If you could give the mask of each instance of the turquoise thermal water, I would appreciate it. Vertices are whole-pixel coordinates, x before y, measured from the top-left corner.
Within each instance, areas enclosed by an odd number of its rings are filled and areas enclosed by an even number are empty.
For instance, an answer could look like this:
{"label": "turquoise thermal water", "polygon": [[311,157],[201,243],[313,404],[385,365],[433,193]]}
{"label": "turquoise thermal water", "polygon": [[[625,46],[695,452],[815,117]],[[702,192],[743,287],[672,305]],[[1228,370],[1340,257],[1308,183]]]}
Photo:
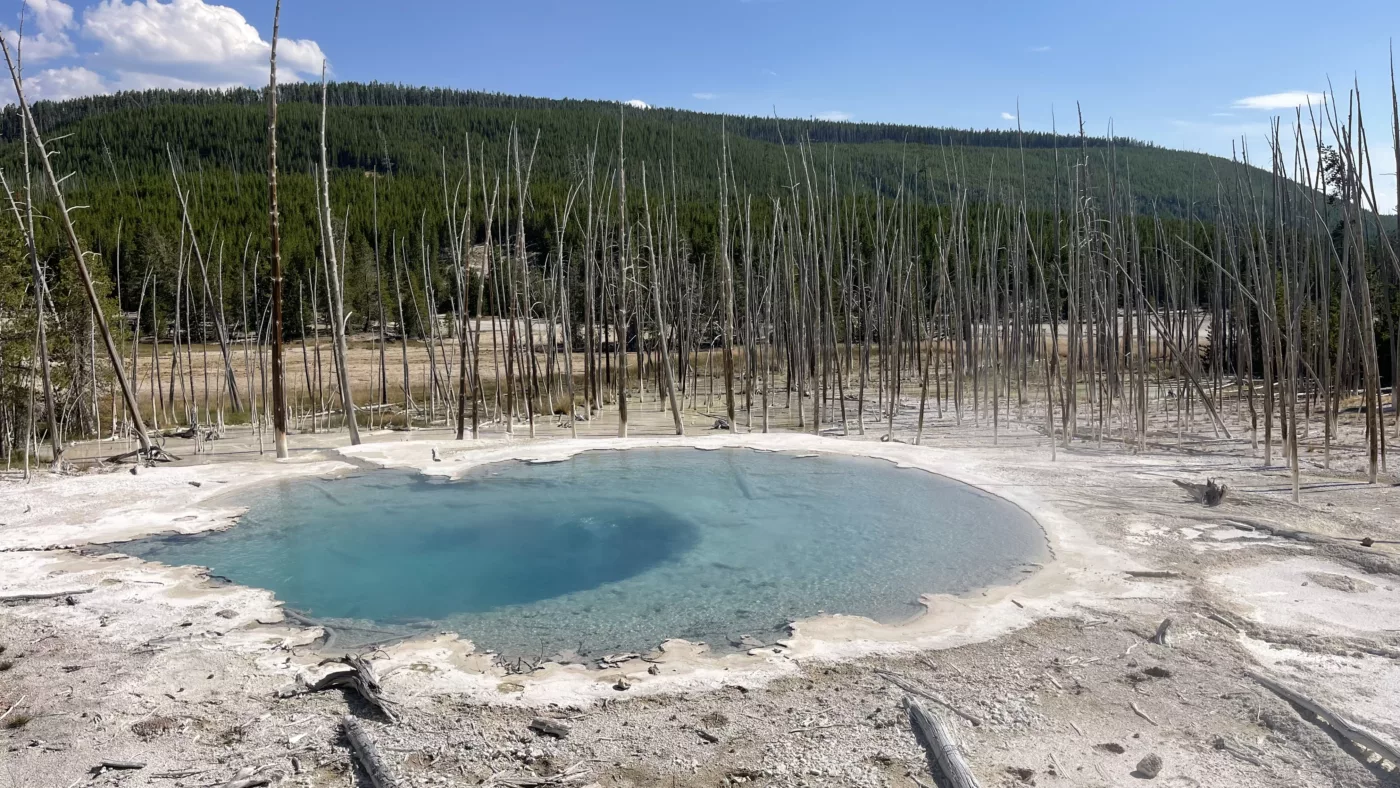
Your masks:
{"label": "turquoise thermal water", "polygon": [[[856,614],[896,623],[917,614],[920,593],[958,593],[1018,579],[1027,563],[1045,560],[1045,535],[1029,515],[1004,500],[943,477],[868,458],[797,456],[748,450],[634,449],[583,453],[556,464],[499,463],[476,468],[459,481],[435,481],[411,472],[379,471],[333,480],[275,482],[233,500],[249,509],[238,525],[222,532],[150,539],[119,545],[120,551],[172,565],[199,565],[240,584],[271,590],[290,607],[328,622],[393,632],[451,630],[503,655],[551,656],[570,649],[585,655],[648,649],[673,636],[703,642],[723,651],[745,634],[767,643],[781,637],[786,623],[822,612]],[[340,642],[375,640],[384,635],[346,628]]]}

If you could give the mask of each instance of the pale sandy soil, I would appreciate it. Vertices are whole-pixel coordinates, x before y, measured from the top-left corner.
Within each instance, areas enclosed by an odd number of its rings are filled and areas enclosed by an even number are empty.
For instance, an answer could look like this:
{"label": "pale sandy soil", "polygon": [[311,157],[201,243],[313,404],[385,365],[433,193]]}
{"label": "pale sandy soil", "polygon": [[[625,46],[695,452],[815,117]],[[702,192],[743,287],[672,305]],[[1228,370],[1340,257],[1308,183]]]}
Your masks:
{"label": "pale sandy soil", "polygon": [[[162,567],[81,547],[147,533],[222,527],[238,514],[215,499],[226,490],[295,474],[322,475],[382,464],[453,476],[471,465],[509,457],[553,459],[579,449],[616,445],[614,416],[606,413],[570,443],[567,430],[542,421],[537,441],[505,437],[496,424],[480,444],[453,442],[445,431],[375,434],[355,450],[338,450],[343,434],[297,435],[295,457],[280,463],[260,454],[247,431],[231,433],[178,466],[2,483],[0,498],[0,593],[95,589],[64,599],[0,605],[0,713],[14,705],[24,725],[0,724],[0,786],[217,786],[249,767],[278,785],[367,785],[338,733],[341,714],[359,714],[405,785],[479,785],[576,773],[570,785],[633,786],[913,786],[934,784],[899,705],[904,693],[876,671],[894,671],[980,722],[954,718],[964,750],[984,785],[1127,786],[1138,760],[1155,752],[1165,765],[1153,783],[1174,786],[1381,786],[1396,775],[1248,678],[1258,669],[1400,743],[1400,557],[1400,486],[1364,484],[1358,452],[1336,449],[1332,471],[1306,465],[1302,503],[1295,505],[1284,469],[1260,467],[1246,436],[1178,450],[1173,429],[1155,436],[1151,453],[1134,454],[1112,441],[1085,440],[1052,456],[1044,438],[1025,426],[975,427],[931,418],[922,447],[855,437],[717,435],[702,414],[687,417],[694,443],[868,454],[943,473],[1004,496],[1037,515],[1056,559],[1017,585],[963,599],[927,598],[928,614],[900,628],[836,616],[795,623],[791,634],[768,647],[719,659],[683,642],[603,670],[551,664],[527,675],[513,674],[454,635],[390,646],[371,655],[404,719],[390,726],[355,698],[335,692],[285,697],[298,679],[322,674],[316,631],[287,625],[270,593],[212,583],[195,569]],[[667,443],[669,417],[652,403],[635,409],[632,446]],[[1232,488],[1225,505],[1205,510],[1169,480],[1219,478]],[[1337,537],[1303,542],[1230,527],[1232,517]],[[537,736],[526,726],[536,716],[566,718],[573,730],[563,741]],[[88,773],[105,759],[145,762],[141,770]],[[1146,642],[1163,618],[1174,620],[1168,648]],[[1128,570],[1171,570],[1177,577],[1136,580]],[[900,417],[897,438],[912,438],[912,409]]]}

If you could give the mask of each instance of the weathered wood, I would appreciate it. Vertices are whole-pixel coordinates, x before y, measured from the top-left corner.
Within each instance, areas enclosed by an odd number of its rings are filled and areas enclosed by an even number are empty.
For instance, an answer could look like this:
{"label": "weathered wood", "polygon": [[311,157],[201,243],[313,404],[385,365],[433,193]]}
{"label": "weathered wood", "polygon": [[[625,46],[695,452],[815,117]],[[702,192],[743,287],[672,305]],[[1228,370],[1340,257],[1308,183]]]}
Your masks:
{"label": "weathered wood", "polygon": [[883,670],[876,670],[875,673],[906,692],[929,700],[947,709],[975,726],[979,726],[983,723],[981,719],[958,708],[939,695],[915,684],[904,676]]}
{"label": "weathered wood", "polygon": [[571,730],[570,726],[565,721],[541,717],[533,719],[529,725],[530,729],[540,734],[562,739],[568,736]]}
{"label": "weathered wood", "polygon": [[908,708],[911,726],[926,751],[931,764],[936,766],[946,778],[948,788],[980,788],[980,784],[967,765],[965,758],[950,729],[941,717],[924,709],[913,697],[906,697],[905,702]]}
{"label": "weathered wood", "polygon": [[1380,739],[1372,732],[1328,709],[1316,701],[1256,671],[1251,670],[1246,673],[1259,684],[1285,700],[1312,713],[1345,738],[1352,742],[1373,752],[1396,767],[1400,769],[1400,749],[1390,743]]}
{"label": "weathered wood", "polygon": [[2,713],[0,713],[0,721],[3,721],[6,717],[23,703],[27,696],[22,695],[18,700],[14,702],[11,706]]}
{"label": "weathered wood", "polygon": [[375,788],[397,788],[398,784],[388,769],[382,758],[357,719],[349,715],[342,717],[342,723],[346,737],[350,744],[355,755]]}
{"label": "weathered wood", "polygon": [[1134,578],[1155,579],[1174,579],[1182,577],[1182,573],[1177,571],[1167,570],[1130,570],[1125,573]]}
{"label": "weathered wood", "polygon": [[1229,739],[1223,736],[1216,736],[1212,743],[1215,749],[1228,753],[1241,760],[1257,767],[1263,768],[1265,764],[1260,759]]}
{"label": "weathered wood", "polygon": [[23,602],[44,600],[91,593],[94,588],[77,589],[53,592],[27,593],[0,595],[0,603]]}
{"label": "weathered wood", "polygon": [[1208,478],[1206,484],[1200,484],[1173,480],[1174,484],[1188,491],[1196,501],[1208,507],[1218,506],[1223,500],[1228,489],[1224,484],[1219,484],[1213,479]]}
{"label": "weathered wood", "polygon": [[[269,785],[274,775],[269,776],[259,775],[258,772],[262,771],[262,767],[244,766],[237,771],[227,782],[213,784],[220,788],[254,788]],[[201,772],[193,772],[196,774]]]}
{"label": "weathered wood", "polygon": [[1169,634],[1169,630],[1172,624],[1172,619],[1168,618],[1162,621],[1157,628],[1154,634],[1149,640],[1151,643],[1164,646],[1169,646],[1168,638]]}
{"label": "weathered wood", "polygon": [[1129,703],[1130,708],[1135,714],[1155,726],[1161,725],[1143,710],[1134,702]]}
{"label": "weathered wood", "polygon": [[20,119],[29,129],[28,141],[36,147],[63,230],[91,310],[92,320],[103,339],[112,368],[114,380],[120,390],[142,453],[150,455],[152,447],[144,419],[127,378],[123,361],[114,341],[87,263],[87,259],[72,221],[71,212],[61,188],[61,181],[56,175],[51,162],[51,152],[41,135],[26,97],[19,67],[11,58],[10,51],[5,39],[0,36],[0,48],[12,78],[20,111]]}
{"label": "weathered wood", "polygon": [[309,688],[307,692],[317,692],[333,688],[352,689],[366,701],[378,709],[392,722],[397,722],[397,716],[393,710],[391,701],[384,697],[380,681],[371,664],[360,655],[348,655],[342,657],[321,661],[321,665],[338,662],[349,666],[347,670],[335,671],[323,677]]}
{"label": "weathered wood", "polygon": [[108,760],[104,760],[91,770],[95,772],[99,772],[105,770],[116,770],[131,771],[144,769],[147,764],[143,762]]}

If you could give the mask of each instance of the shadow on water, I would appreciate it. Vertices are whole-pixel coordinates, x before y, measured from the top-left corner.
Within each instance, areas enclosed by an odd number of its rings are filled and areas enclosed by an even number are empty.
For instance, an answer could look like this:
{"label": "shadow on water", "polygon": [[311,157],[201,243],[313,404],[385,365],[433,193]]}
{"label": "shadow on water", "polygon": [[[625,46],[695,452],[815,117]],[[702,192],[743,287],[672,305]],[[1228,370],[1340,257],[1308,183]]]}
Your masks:
{"label": "shadow on water", "polygon": [[[533,603],[622,581],[682,556],[700,540],[697,524],[655,505],[627,499],[586,503],[563,514],[555,502],[522,500],[496,510],[417,503],[398,512],[404,519],[395,521],[394,508],[335,498],[330,518],[293,517],[294,526],[263,515],[245,517],[238,528],[209,534],[161,536],[120,545],[120,552],[170,564],[217,566],[222,575],[242,584],[272,588],[299,609],[318,616],[406,623]],[[422,485],[411,496],[456,495],[451,486]],[[326,495],[320,484],[307,485],[307,489]],[[390,517],[375,517],[377,507]]]}

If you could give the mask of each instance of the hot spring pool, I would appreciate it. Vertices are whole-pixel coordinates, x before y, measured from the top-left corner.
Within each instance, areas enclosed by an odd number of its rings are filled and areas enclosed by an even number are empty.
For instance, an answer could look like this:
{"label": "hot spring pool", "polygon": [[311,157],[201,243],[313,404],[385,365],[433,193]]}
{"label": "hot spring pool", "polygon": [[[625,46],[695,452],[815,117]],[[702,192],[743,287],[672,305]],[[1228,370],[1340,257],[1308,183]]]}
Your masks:
{"label": "hot spring pool", "polygon": [[[216,533],[147,539],[118,546],[119,551],[172,565],[201,565],[237,583],[271,590],[291,608],[331,623],[394,632],[452,630],[488,649],[511,655],[549,656],[573,650],[584,656],[647,649],[676,636],[728,650],[745,634],[766,643],[779,638],[786,623],[822,612],[864,615],[888,623],[916,615],[920,593],[959,593],[1018,579],[1025,564],[1046,559],[1046,537],[1029,514],[1001,499],[947,478],[873,459],[830,456],[797,456],[748,450],[634,449],[586,452],[553,464],[510,462],[481,466],[459,481],[434,481],[414,472],[376,471],[334,480],[293,480],[266,486],[233,501],[249,510],[236,527]],[[347,628],[340,642],[375,640],[384,636]]]}

